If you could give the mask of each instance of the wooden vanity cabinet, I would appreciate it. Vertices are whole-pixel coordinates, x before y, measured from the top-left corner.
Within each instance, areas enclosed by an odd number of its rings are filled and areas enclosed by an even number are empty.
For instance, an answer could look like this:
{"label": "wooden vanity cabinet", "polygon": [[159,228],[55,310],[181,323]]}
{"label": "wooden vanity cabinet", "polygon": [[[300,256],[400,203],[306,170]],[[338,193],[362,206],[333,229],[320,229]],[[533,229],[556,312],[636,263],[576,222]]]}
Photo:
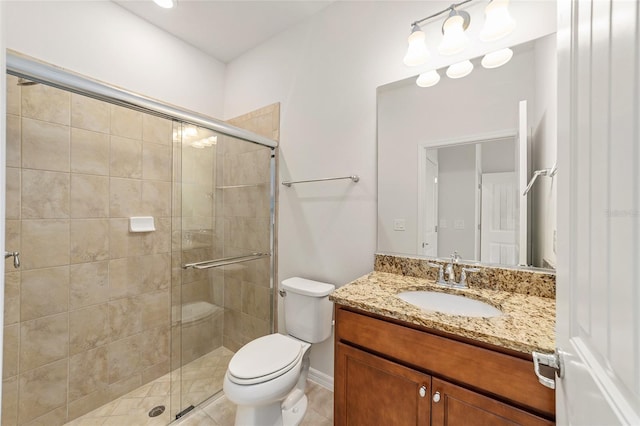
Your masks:
{"label": "wooden vanity cabinet", "polygon": [[339,426],[400,425],[552,425],[555,417],[555,392],[539,384],[534,374],[532,361],[430,333],[426,330],[416,329],[344,307],[336,306],[336,327],[334,405],[334,424]]}

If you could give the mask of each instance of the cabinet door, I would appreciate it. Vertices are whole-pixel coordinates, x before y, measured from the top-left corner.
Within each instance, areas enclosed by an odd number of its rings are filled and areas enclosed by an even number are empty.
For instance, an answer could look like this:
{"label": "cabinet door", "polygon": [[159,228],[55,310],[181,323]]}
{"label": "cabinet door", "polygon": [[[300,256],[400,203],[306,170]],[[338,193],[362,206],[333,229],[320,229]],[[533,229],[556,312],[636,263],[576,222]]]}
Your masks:
{"label": "cabinet door", "polygon": [[334,396],[335,400],[335,425],[365,426],[378,425],[428,425],[430,421],[430,391],[431,377],[408,368],[337,342],[336,355]]}
{"label": "cabinet door", "polygon": [[439,379],[432,378],[432,426],[454,426],[463,425],[486,426],[527,425],[553,425],[554,423],[493,399],[460,387]]}

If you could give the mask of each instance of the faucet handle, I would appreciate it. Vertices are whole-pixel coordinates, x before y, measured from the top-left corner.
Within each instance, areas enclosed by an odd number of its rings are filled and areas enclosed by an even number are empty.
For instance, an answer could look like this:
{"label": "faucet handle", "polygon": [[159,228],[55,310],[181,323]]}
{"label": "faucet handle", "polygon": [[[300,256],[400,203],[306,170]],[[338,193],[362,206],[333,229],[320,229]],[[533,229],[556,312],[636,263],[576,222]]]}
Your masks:
{"label": "faucet handle", "polygon": [[454,251],[451,256],[451,263],[459,263],[460,259],[461,261],[461,256],[459,255],[457,251]]}
{"label": "faucet handle", "polygon": [[426,264],[428,265],[428,266],[436,268],[439,268],[438,283],[440,283],[444,282],[444,266],[441,264],[439,264],[430,262]]}
{"label": "faucet handle", "polygon": [[466,281],[468,273],[479,272],[482,270],[479,268],[469,268],[463,267],[462,269],[459,286],[468,287],[468,285]]}

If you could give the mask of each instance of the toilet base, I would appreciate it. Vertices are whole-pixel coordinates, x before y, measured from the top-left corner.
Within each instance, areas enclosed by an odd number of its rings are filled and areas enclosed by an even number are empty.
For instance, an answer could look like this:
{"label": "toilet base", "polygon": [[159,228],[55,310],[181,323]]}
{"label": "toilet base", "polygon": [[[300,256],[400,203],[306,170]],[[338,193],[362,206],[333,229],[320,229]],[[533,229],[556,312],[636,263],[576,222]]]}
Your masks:
{"label": "toilet base", "polygon": [[302,395],[304,396],[294,405],[291,408],[282,410],[282,418],[283,426],[298,426],[302,420],[306,412],[308,403],[308,399],[306,395]]}

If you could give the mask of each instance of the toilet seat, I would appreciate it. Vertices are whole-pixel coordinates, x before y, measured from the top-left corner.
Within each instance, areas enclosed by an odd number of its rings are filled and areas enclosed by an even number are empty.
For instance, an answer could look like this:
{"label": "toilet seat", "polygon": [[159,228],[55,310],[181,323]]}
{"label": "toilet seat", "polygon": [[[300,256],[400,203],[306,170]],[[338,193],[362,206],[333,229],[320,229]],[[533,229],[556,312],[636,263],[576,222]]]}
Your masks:
{"label": "toilet seat", "polygon": [[302,343],[290,337],[276,333],[258,338],[243,346],[232,358],[228,366],[228,377],[230,381],[242,385],[249,385],[266,382],[284,374],[298,364],[304,354],[304,349]]}

